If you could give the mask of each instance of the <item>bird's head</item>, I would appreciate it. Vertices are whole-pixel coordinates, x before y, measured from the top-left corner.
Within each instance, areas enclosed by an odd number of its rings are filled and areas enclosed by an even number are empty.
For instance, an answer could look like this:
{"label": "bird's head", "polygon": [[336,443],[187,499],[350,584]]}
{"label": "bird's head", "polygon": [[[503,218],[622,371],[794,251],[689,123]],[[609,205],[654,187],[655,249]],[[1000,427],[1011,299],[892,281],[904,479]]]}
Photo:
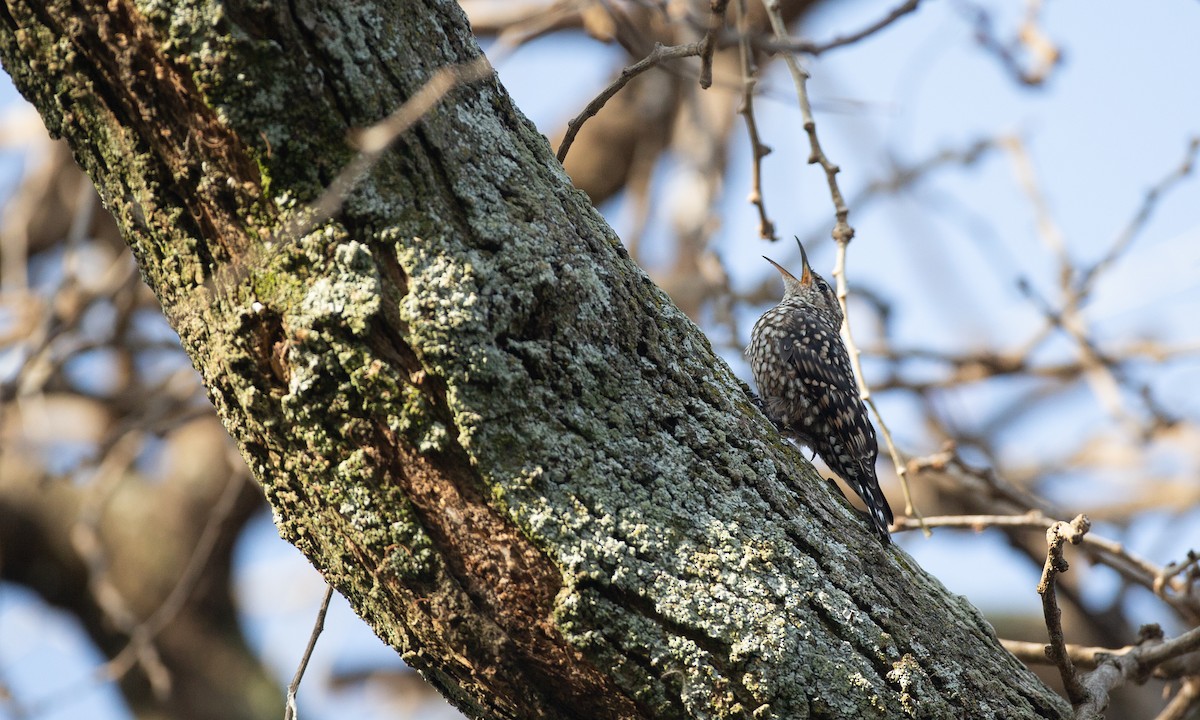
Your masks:
{"label": "bird's head", "polygon": [[801,253],[802,271],[798,278],[776,262],[764,256],[781,274],[785,286],[783,303],[793,304],[811,308],[830,319],[838,327],[842,322],[842,312],[833,289],[825,279],[810,268],[805,249],[797,236],[796,241]]}

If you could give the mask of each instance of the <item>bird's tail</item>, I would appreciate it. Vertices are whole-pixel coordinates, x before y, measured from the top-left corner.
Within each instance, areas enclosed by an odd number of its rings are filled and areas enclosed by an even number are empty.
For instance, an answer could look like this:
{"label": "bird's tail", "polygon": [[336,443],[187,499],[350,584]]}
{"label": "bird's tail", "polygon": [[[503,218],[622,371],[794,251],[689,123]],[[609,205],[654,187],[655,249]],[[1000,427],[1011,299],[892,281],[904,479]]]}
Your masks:
{"label": "bird's tail", "polygon": [[889,528],[894,519],[893,513],[885,497],[873,472],[867,472],[853,478],[848,478],[868,509],[873,527],[877,534],[886,545],[891,543]]}

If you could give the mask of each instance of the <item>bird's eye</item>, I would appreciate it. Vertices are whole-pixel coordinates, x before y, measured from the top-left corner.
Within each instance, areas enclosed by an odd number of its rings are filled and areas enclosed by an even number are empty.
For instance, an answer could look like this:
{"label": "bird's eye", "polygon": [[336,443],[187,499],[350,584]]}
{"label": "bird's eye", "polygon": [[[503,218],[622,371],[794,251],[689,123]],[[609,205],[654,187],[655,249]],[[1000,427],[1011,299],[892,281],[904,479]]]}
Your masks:
{"label": "bird's eye", "polygon": [[838,306],[837,296],[831,286],[827,282],[822,279],[821,282],[821,288],[827,299],[834,307]]}

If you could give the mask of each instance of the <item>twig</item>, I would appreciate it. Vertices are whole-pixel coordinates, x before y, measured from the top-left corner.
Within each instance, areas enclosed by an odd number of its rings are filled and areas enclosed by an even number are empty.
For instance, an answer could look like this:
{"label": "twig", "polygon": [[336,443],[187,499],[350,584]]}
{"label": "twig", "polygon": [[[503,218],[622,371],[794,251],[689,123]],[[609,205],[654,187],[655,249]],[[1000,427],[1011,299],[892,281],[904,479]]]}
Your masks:
{"label": "twig", "polygon": [[1063,546],[1066,541],[1078,545],[1090,528],[1090,522],[1085,515],[1079,515],[1070,523],[1056,522],[1046,532],[1048,550],[1041,578],[1037,590],[1042,599],[1043,611],[1050,642],[1045,649],[1046,655],[1057,667],[1070,701],[1076,708],[1086,700],[1086,694],[1071,658],[1066,649],[1061,622],[1061,611],[1057,604],[1056,587],[1056,576],[1070,568],[1063,554]]}
{"label": "twig", "polygon": [[750,44],[750,26],[746,0],[738,0],[737,9],[737,23],[739,38],[740,59],[743,78],[741,102],[738,111],[744,118],[749,137],[753,159],[752,164],[752,189],[748,199],[755,206],[759,216],[759,236],[764,239],[776,240],[774,223],[770,220],[765,207],[765,201],[762,188],[762,159],[771,152],[771,148],[762,143],[758,132],[753,103],[754,92],[757,82],[753,55]]}
{"label": "twig", "polygon": [[[1015,43],[1005,44],[995,37],[990,16],[984,8],[963,3],[963,9],[972,14],[976,40],[985,49],[995,54],[1002,64],[1020,83],[1032,87],[1042,86],[1052,70],[1061,60],[1061,53],[1037,26],[1038,13],[1041,2],[1030,2],[1027,12]],[[1012,47],[1019,43],[1025,44],[1037,61],[1030,69],[1023,68]]]}
{"label": "twig", "polygon": [[297,720],[298,714],[296,699],[299,687],[319,637],[323,630],[326,616],[333,592],[333,586],[327,584],[323,599],[320,607],[306,648],[296,672],[288,686],[284,720]]}
{"label": "twig", "polygon": [[1062,294],[1061,310],[1052,310],[1050,303],[1039,297],[1028,282],[1022,281],[1019,288],[1040,308],[1052,327],[1061,330],[1079,345],[1081,358],[1084,368],[1083,377],[1109,414],[1144,434],[1156,427],[1170,427],[1176,420],[1156,402],[1147,383],[1136,383],[1132,390],[1142,396],[1145,407],[1154,418],[1154,426],[1148,431],[1142,430],[1139,421],[1126,410],[1121,387],[1130,381],[1117,364],[1102,352],[1088,335],[1088,328],[1082,312],[1100,272],[1110,267],[1128,248],[1146,223],[1163,195],[1191,173],[1195,157],[1200,148],[1200,139],[1192,139],[1181,163],[1147,193],[1138,211],[1117,238],[1107,254],[1090,268],[1081,271],[1072,264],[1061,232],[1051,218],[1045,198],[1037,183],[1032,164],[1020,138],[1012,137],[1005,140],[1004,145],[1012,157],[1018,178],[1035,210],[1040,233],[1057,257],[1059,283]]}
{"label": "twig", "polygon": [[1009,153],[1013,164],[1013,170],[1019,184],[1033,207],[1038,234],[1056,255],[1060,266],[1070,266],[1070,261],[1067,252],[1064,234],[1056,222],[1045,194],[1039,185],[1033,163],[1022,139],[1014,134],[1001,139],[1000,146]]}
{"label": "twig", "polygon": [[[1154,666],[1200,649],[1200,627],[1196,627],[1168,641],[1161,641],[1161,636],[1154,638],[1118,659],[1128,658],[1136,661],[1141,665],[1141,669],[1145,669],[1149,666]],[[1136,673],[1130,677],[1135,677],[1140,673]]]}
{"label": "twig", "polygon": [[[350,195],[391,144],[415,125],[447,95],[459,85],[492,76],[492,64],[485,54],[469,62],[442,67],[411,97],[384,119],[352,136],[352,143],[358,146],[359,154],[343,168],[314,202],[290,217],[257,251],[259,255],[301,238],[337,213]],[[254,260],[244,260],[224,267],[215,282],[218,292],[235,287],[250,270]],[[493,47],[493,56],[503,55],[505,40],[502,36]]]}
{"label": "twig", "polygon": [[[1135,646],[1129,646],[1117,649],[1065,644],[1064,649],[1077,669],[1083,669],[1090,670],[1098,667],[1106,656],[1119,655],[1132,650]],[[1009,652],[1023,662],[1033,665],[1043,665],[1053,663],[1046,655],[1046,645],[1043,643],[1001,639],[1001,645]]]}
{"label": "twig", "polygon": [[[1161,573],[1161,569],[1152,563],[1132,553],[1119,542],[1100,537],[1092,538],[1089,534],[1085,549],[1096,549],[1095,559],[1111,567],[1128,580],[1153,590],[1154,584]],[[1179,595],[1158,594],[1160,598],[1178,612],[1186,620],[1193,622],[1200,618],[1200,611],[1194,598],[1187,595],[1186,590],[1181,583],[1175,582],[1170,585]]]}
{"label": "twig", "polygon": [[[110,577],[110,562],[100,535],[100,527],[107,505],[126,476],[126,472],[141,450],[145,441],[145,432],[131,429],[114,441],[97,468],[91,488],[80,508],[78,521],[72,526],[70,534],[72,545],[87,567],[90,590],[109,622],[121,632],[135,638],[142,634],[147,623],[139,623],[128,603]],[[119,678],[136,662],[140,664],[155,696],[161,699],[167,697],[170,691],[170,676],[156,648],[149,641],[137,642],[131,641],[125,649],[102,667],[110,672],[120,666]],[[123,659],[123,664],[117,665],[118,659]]]}
{"label": "twig", "polygon": [[[1039,295],[1030,282],[1023,278],[1018,283],[1018,289],[1043,315],[1050,325],[1062,331],[1078,345],[1085,379],[1096,397],[1111,417],[1125,421],[1132,426],[1137,422],[1126,410],[1120,390],[1120,382],[1116,375],[1113,364],[1100,350],[1088,335],[1087,327],[1079,311],[1079,297],[1066,288],[1067,297],[1062,310],[1055,310],[1047,300]],[[1063,263],[1062,268],[1069,268],[1069,263]],[[1061,276],[1066,281],[1066,274]]]}
{"label": "twig", "polygon": [[692,43],[670,46],[655,43],[653,50],[642,60],[623,69],[621,73],[574,118],[570,121],[563,139],[557,151],[556,157],[561,164],[564,160],[578,133],[586,121],[597,114],[611,98],[633,79],[644,72],[664,62],[700,55],[703,48],[703,40]]}
{"label": "twig", "polygon": [[[1193,597],[1188,594],[1186,585],[1165,572],[1162,568],[1131,552],[1119,542],[1089,532],[1081,538],[1081,547],[1092,561],[1104,564],[1114,569],[1126,580],[1152,590],[1161,577],[1161,591],[1155,593],[1188,621],[1195,621],[1200,615]],[[929,516],[923,519],[923,525],[930,527],[965,528],[979,530],[990,527],[1048,530],[1057,522],[1037,508],[1023,514]],[[1005,490],[994,487],[995,479],[988,479],[984,473],[968,468],[951,454],[940,453],[910,461],[910,469],[914,474],[929,468],[963,477],[968,474],[989,485],[999,493]],[[922,523],[906,518],[898,518],[893,526],[894,533],[921,528]],[[1020,499],[1009,498],[1013,504],[1028,504]],[[1169,588],[1173,594],[1165,592]]]}
{"label": "twig", "polygon": [[108,578],[110,562],[101,539],[101,525],[108,505],[125,479],[127,471],[137,458],[146,440],[146,433],[139,429],[131,429],[116,436],[104,451],[101,461],[97,464],[92,481],[80,505],[76,522],[71,528],[70,537],[72,547],[84,562],[88,572],[89,587],[109,622],[122,631],[131,632],[136,620],[132,611]]}
{"label": "twig", "polygon": [[[1200,649],[1200,627],[1196,627],[1168,641],[1162,641],[1160,630],[1146,638],[1139,646],[1122,655],[1104,659],[1097,668],[1082,679],[1084,701],[1076,707],[1076,718],[1083,720],[1102,720],[1103,710],[1107,707],[1109,692],[1129,679],[1138,684],[1144,682],[1157,667],[1166,662]],[[1157,630],[1156,626],[1147,626],[1152,630]]]}
{"label": "twig", "polygon": [[[1154,579],[1152,588],[1156,595],[1166,598],[1165,590],[1168,584],[1172,579],[1180,575],[1191,571],[1200,564],[1200,554],[1193,550],[1189,550],[1187,560],[1177,563],[1170,563],[1160,571]],[[1190,591],[1191,582],[1186,582],[1184,586],[1186,592]]]}
{"label": "twig", "polygon": [[[1081,270],[1071,266],[1064,246],[1058,247],[1060,284],[1063,297],[1061,311],[1053,311],[1047,302],[1038,298],[1028,283],[1022,283],[1021,289],[1039,305],[1051,324],[1066,333],[1079,345],[1085,370],[1084,377],[1109,413],[1145,435],[1160,427],[1171,427],[1177,420],[1156,401],[1148,384],[1134,382],[1131,389],[1141,396],[1145,407],[1153,417],[1153,425],[1145,431],[1134,416],[1126,411],[1121,392],[1122,384],[1130,384],[1128,377],[1115,362],[1100,351],[1088,334],[1082,311],[1098,278],[1126,252],[1148,221],[1163,196],[1192,172],[1196,156],[1200,149],[1200,137],[1191,138],[1181,162],[1146,193],[1135,215],[1119,234],[1107,253],[1093,265]],[[1045,204],[1033,180],[1031,166],[1019,141],[1013,139],[1008,146],[1018,164],[1019,173],[1041,217]]]}
{"label": "twig", "polygon": [[818,43],[807,40],[777,39],[759,44],[770,52],[797,52],[817,56],[828,51],[856,43],[886,28],[902,17],[916,10],[921,0],[907,0],[882,18],[862,29],[851,34],[838,36],[828,42]]}
{"label": "twig", "polygon": [[1200,701],[1200,681],[1190,678],[1184,680],[1179,690],[1167,705],[1154,720],[1183,720],[1189,716]]}
{"label": "twig", "polygon": [[233,471],[222,494],[210,512],[208,519],[182,572],[168,596],[151,616],[135,629],[128,645],[100,669],[106,679],[112,680],[122,677],[130,668],[134,658],[144,647],[148,647],[155,637],[176,617],[190,597],[206,567],[218,540],[220,539],[222,526],[231,515],[246,478],[241,472]]}
{"label": "twig", "polygon": [[287,242],[305,235],[337,212],[361,179],[378,161],[383,152],[397,139],[417,123],[459,85],[480,80],[492,74],[492,66],[487,56],[481,55],[471,62],[441,68],[410,98],[383,120],[357,133],[353,139],[359,153],[334,179],[305,213],[298,214],[277,233],[276,241]]}
{"label": "twig", "polygon": [[[442,67],[412,96],[386,118],[352,136],[351,141],[360,151],[326,187],[316,200],[288,218],[272,237],[255,251],[259,256],[279,245],[289,244],[309,233],[316,227],[334,216],[361,180],[376,164],[389,146],[418,122],[459,85],[476,81],[492,75],[493,69],[487,56],[482,54],[470,62]],[[235,287],[256,262],[253,257],[225,267],[215,283],[219,291]],[[503,36],[493,47],[493,57],[501,55],[507,46]]]}
{"label": "twig", "polygon": [[221,527],[233,512],[240,489],[246,478],[242,472],[233,472],[221,496],[213,507],[205,526],[180,576],[168,596],[151,616],[133,628],[122,628],[131,637],[126,646],[108,661],[89,674],[86,679],[71,681],[75,687],[55,691],[52,695],[29,704],[30,715],[45,714],[65,700],[76,698],[83,689],[92,687],[97,681],[112,681],[122,678],[136,663],[141,666],[156,694],[165,694],[170,692],[170,676],[153,643],[154,639],[180,612],[198,583],[220,537]]}
{"label": "twig", "polygon": [[1059,268],[1059,280],[1064,295],[1062,311],[1054,311],[1048,302],[1040,301],[1031,284],[1023,281],[1019,286],[1026,296],[1038,304],[1049,322],[1063,331],[1078,344],[1085,369],[1084,377],[1095,395],[1111,417],[1125,421],[1132,426],[1137,423],[1126,410],[1120,390],[1120,383],[1116,377],[1110,363],[1106,361],[1088,336],[1086,323],[1080,313],[1081,298],[1071,287],[1072,264],[1067,250],[1064,234],[1055,222],[1044,193],[1039,186],[1033,164],[1021,139],[1014,136],[1006,139],[1002,145],[1010,153],[1018,180],[1034,208],[1039,234],[1056,255]]}
{"label": "twig", "polygon": [[932,534],[923,517],[913,502],[910,488],[907,479],[907,464],[903,461],[892,437],[891,432],[874,402],[870,389],[865,380],[860,358],[861,352],[854,341],[848,318],[848,283],[846,277],[846,265],[847,243],[839,242],[838,247],[837,259],[833,273],[837,282],[837,297],[843,313],[843,330],[849,355],[855,372],[861,398],[871,410],[887,448],[900,484],[905,501],[905,514],[914,517],[927,538]]}
{"label": "twig", "polygon": [[[1130,645],[1119,648],[1111,648],[1065,644],[1064,649],[1077,669],[1094,670],[1104,663],[1146,647],[1146,643],[1154,640],[1156,636],[1151,632],[1150,637],[1141,639],[1137,645]],[[1190,677],[1197,671],[1194,663],[1175,661],[1194,651],[1185,649],[1179,651],[1171,649],[1172,656],[1156,662],[1154,667],[1146,671],[1145,675],[1164,680],[1171,680]],[[1021,661],[1030,665],[1045,665],[1054,663],[1046,654],[1046,645],[1042,643],[1001,639],[1002,646]],[[1174,648],[1172,640],[1162,644]]]}
{"label": "twig", "polygon": [[[794,56],[788,54],[783,57],[793,79],[801,112],[803,127],[808,137],[810,147],[809,164],[819,164],[825,172],[835,211],[836,224],[832,234],[833,239],[840,244],[848,243],[854,237],[854,231],[847,221],[849,211],[837,182],[836,175],[841,169],[829,160],[820,146],[807,89],[807,82],[809,75],[800,65]],[[763,0],[766,11],[777,40],[786,39],[787,35],[778,0]]]}
{"label": "twig", "polygon": [[710,6],[711,10],[707,30],[703,39],[700,53],[701,67],[699,78],[699,84],[702,89],[708,89],[712,84],[712,74],[713,56],[718,37],[725,24],[725,15],[729,0],[711,0]]}
{"label": "twig", "polygon": [[856,208],[867,199],[886,193],[896,194],[916,184],[932,173],[932,171],[948,165],[958,165],[964,167],[971,167],[987,154],[997,148],[1000,140],[990,137],[983,137],[975,140],[964,146],[955,148],[946,147],[920,161],[910,165],[899,165],[893,158],[891,173],[888,177],[878,178],[868,183],[859,194],[849,203]]}
{"label": "twig", "polygon": [[[988,153],[997,149],[1000,140],[993,138],[980,138],[961,148],[946,148],[914,164],[902,165],[893,159],[890,174],[870,181],[852,197],[848,201],[848,205],[857,213],[863,211],[873,203],[887,196],[897,195],[918,185],[935,171],[950,165],[973,166]],[[803,239],[803,244],[807,247],[824,233],[821,228],[816,228]]]}
{"label": "twig", "polygon": [[1197,155],[1200,151],[1200,136],[1190,138],[1182,161],[1164,177],[1147,191],[1133,217],[1118,235],[1108,252],[1100,259],[1080,273],[1075,286],[1077,295],[1084,297],[1088,295],[1097,276],[1104,271],[1123,255],[1145,226],[1164,195],[1192,173]]}
{"label": "twig", "polygon": [[[1030,355],[1043,339],[1036,337],[1021,346],[1001,353],[987,349],[961,353],[939,351],[913,346],[900,348],[884,346],[873,349],[872,354],[891,362],[890,376],[876,384],[876,390],[891,389],[905,389],[920,394],[932,389],[957,387],[990,378],[1017,375],[1066,381],[1078,378],[1086,369],[1082,361],[1074,360],[1040,364]],[[1144,359],[1159,363],[1200,354],[1200,347],[1190,342],[1172,346],[1163,346],[1153,341],[1138,341],[1109,351],[1106,355],[1127,360]],[[926,361],[945,366],[946,374],[929,380],[919,380],[902,377],[902,372],[896,365],[911,360]]]}
{"label": "twig", "polygon": [[[1056,521],[1047,518],[1038,511],[1032,511],[1023,515],[965,515],[929,516],[924,518],[924,525],[931,527],[961,528],[979,530],[989,527],[1001,527],[1039,529],[1045,530],[1052,526]],[[920,528],[922,524],[908,518],[898,518],[893,529],[897,532]]]}
{"label": "twig", "polygon": [[[555,31],[580,28],[584,23],[580,4],[575,0],[555,0],[548,8],[545,4],[499,3],[489,0],[480,1],[463,0],[459,4],[467,16],[474,33],[480,38],[495,36],[498,42],[505,42],[516,48]],[[493,55],[489,47],[488,54]]]}

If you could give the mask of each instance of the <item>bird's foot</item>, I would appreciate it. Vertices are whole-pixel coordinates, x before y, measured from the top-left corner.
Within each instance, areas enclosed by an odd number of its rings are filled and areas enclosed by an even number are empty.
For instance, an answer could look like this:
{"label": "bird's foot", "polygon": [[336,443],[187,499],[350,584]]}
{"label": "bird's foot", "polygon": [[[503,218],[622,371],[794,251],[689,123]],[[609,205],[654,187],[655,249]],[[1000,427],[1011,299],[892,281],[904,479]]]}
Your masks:
{"label": "bird's foot", "polygon": [[743,390],[750,401],[765,417],[770,420],[780,434],[788,435],[787,428],[776,418],[770,413],[761,397],[746,384],[742,383]]}

